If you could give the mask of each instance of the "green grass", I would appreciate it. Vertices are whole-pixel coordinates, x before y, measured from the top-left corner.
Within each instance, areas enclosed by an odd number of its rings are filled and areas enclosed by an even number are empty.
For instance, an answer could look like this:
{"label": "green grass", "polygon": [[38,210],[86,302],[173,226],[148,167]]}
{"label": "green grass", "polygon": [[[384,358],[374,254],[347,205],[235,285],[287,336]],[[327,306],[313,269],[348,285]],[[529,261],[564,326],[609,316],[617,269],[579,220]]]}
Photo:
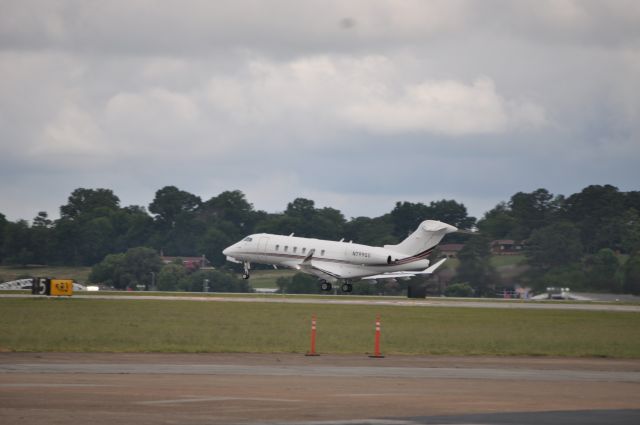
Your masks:
{"label": "green grass", "polygon": [[277,288],[276,281],[279,277],[290,277],[297,273],[293,270],[285,270],[255,270],[251,272],[251,277],[249,281],[253,288]]}
{"label": "green grass", "polygon": [[499,268],[507,266],[511,266],[518,265],[525,262],[525,255],[494,255],[490,257],[490,262],[494,267]]}
{"label": "green grass", "polygon": [[43,266],[30,266],[26,267],[8,266],[0,266],[0,283],[26,277],[46,277],[64,279],[71,279],[81,283],[86,283],[89,275],[91,271],[91,267],[65,267]]}
{"label": "green grass", "polygon": [[547,310],[530,310],[328,305],[136,300],[98,300],[87,298],[59,299],[0,299],[0,351],[114,352],[234,352],[269,353],[286,352],[303,353],[308,349],[310,320],[312,313],[318,316],[318,351],[322,353],[365,353],[373,350],[374,320],[376,313],[382,316],[382,350],[387,354],[501,355],[570,356],[640,358],[640,313]]}

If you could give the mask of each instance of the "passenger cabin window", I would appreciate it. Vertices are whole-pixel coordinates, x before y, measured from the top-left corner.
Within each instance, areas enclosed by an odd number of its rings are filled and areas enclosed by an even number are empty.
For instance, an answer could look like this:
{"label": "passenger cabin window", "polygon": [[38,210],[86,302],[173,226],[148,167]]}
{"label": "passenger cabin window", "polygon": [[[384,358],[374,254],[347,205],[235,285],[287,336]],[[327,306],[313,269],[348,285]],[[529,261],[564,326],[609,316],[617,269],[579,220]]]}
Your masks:
{"label": "passenger cabin window", "polygon": [[279,251],[279,244],[275,246],[275,250],[278,251]]}
{"label": "passenger cabin window", "polygon": [[306,247],[303,247],[302,250],[302,254],[305,254],[306,252]]}
{"label": "passenger cabin window", "polygon": [[285,246],[284,249],[285,252],[289,251],[288,250],[288,246]]}
{"label": "passenger cabin window", "polygon": [[324,256],[325,254],[325,250],[321,250],[321,255]]}
{"label": "passenger cabin window", "polygon": [[246,238],[242,240],[246,242],[251,242],[252,240],[252,238],[250,237],[246,237]]}
{"label": "passenger cabin window", "polygon": [[297,247],[294,247],[293,250],[294,253],[298,252],[297,251]]}

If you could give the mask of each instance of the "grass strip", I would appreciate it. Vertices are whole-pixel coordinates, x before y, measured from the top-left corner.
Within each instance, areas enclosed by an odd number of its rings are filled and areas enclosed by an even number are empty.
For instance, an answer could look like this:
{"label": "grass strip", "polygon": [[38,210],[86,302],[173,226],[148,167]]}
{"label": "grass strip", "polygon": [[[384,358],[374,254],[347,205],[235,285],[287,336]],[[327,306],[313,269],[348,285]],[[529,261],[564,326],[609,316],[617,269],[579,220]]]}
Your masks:
{"label": "grass strip", "polygon": [[318,315],[318,351],[326,353],[366,353],[373,350],[374,324],[375,314],[382,314],[382,349],[386,354],[507,355],[640,358],[640,315],[636,313],[554,310],[439,308],[403,308],[382,306],[245,303],[137,300],[133,301],[82,299],[0,299],[0,351],[109,352],[195,352],[304,353],[309,347],[310,314]]}

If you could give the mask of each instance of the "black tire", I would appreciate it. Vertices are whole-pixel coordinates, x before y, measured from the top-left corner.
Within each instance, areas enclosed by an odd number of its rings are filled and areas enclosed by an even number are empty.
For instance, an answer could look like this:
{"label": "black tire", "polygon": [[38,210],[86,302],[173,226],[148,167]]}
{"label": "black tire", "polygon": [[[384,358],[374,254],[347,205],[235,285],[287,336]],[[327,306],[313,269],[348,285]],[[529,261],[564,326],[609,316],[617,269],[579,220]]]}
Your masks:
{"label": "black tire", "polygon": [[322,282],[321,283],[321,290],[324,291],[331,291],[332,287],[331,283],[324,281]]}
{"label": "black tire", "polygon": [[248,280],[250,277],[249,273],[244,273],[242,277],[243,279]]}
{"label": "black tire", "polygon": [[342,292],[348,293],[352,292],[353,288],[352,285],[348,283],[344,283],[341,288]]}

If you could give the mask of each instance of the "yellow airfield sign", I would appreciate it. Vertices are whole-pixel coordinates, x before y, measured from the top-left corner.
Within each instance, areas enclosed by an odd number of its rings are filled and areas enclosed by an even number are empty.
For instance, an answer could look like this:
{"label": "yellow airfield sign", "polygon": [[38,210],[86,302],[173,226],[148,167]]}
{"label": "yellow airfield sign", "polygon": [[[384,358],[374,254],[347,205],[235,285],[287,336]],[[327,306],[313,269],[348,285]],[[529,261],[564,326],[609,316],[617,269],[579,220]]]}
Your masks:
{"label": "yellow airfield sign", "polygon": [[71,296],[73,293],[73,280],[69,279],[50,279],[50,296]]}

